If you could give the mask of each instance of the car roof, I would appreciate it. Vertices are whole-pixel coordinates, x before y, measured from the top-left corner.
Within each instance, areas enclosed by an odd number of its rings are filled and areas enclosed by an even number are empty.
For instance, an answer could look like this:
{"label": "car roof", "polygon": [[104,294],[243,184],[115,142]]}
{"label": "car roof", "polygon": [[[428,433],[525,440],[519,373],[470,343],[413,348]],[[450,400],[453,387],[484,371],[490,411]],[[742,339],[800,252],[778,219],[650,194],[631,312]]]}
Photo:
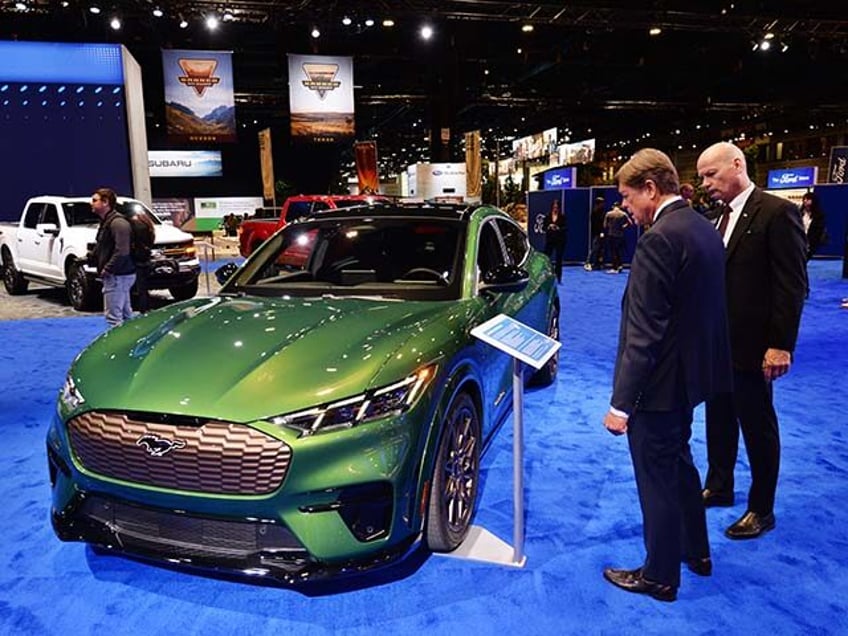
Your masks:
{"label": "car roof", "polygon": [[[342,220],[364,216],[377,217],[384,217],[435,218],[465,222],[469,219],[472,212],[481,207],[476,205],[411,202],[379,202],[368,205],[318,211],[303,219],[325,220],[336,219]],[[496,208],[486,208],[494,212]]]}

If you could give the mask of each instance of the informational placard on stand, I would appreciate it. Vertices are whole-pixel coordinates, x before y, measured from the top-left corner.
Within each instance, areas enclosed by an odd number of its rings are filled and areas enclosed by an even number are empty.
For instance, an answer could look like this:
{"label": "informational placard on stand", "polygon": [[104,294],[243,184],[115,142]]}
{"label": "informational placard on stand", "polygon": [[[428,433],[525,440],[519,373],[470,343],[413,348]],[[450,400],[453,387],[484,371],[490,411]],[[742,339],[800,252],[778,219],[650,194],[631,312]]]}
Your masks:
{"label": "informational placard on stand", "polygon": [[561,343],[504,314],[500,314],[472,330],[471,335],[513,357],[513,501],[514,517],[512,546],[481,526],[472,526],[464,542],[454,551],[444,556],[494,563],[522,568],[526,563],[524,552],[523,459],[523,364],[528,364],[538,370],[560,349]]}

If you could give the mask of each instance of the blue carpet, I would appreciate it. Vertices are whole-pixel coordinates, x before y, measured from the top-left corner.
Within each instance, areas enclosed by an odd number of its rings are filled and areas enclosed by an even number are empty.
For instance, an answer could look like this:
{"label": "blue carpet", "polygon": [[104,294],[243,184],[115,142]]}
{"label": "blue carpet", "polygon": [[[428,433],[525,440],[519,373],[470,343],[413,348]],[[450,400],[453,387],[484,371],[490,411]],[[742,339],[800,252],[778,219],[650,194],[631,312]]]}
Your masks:
{"label": "blue carpet", "polygon": [[[777,530],[754,542],[730,542],[721,531],[743,511],[748,479],[743,456],[737,474],[737,507],[707,511],[716,573],[710,578],[698,578],[684,569],[678,602],[665,604],[616,590],[600,577],[603,566],[637,566],[642,558],[641,522],[626,441],[609,435],[600,424],[609,395],[621,294],[627,277],[566,268],[561,286],[563,347],[561,374],[555,388],[529,391],[525,399],[527,567],[516,569],[423,555],[392,571],[341,584],[301,591],[221,580],[96,554],[81,544],[61,543],[54,537],[48,521],[49,496],[43,436],[67,368],[74,355],[104,328],[101,316],[0,322],[0,383],[0,428],[3,444],[0,479],[7,491],[0,527],[0,634],[282,634],[408,634],[456,632],[481,634],[660,633],[727,634],[848,633],[848,510],[845,506],[848,468],[845,383],[848,376],[848,311],[838,306],[848,292],[839,261],[811,263],[811,295],[806,307],[793,371],[775,385],[783,440],[783,462],[776,509]],[[512,542],[511,433],[506,427],[485,458],[481,508],[476,523]],[[705,464],[703,409],[697,409],[693,450],[702,472]]]}

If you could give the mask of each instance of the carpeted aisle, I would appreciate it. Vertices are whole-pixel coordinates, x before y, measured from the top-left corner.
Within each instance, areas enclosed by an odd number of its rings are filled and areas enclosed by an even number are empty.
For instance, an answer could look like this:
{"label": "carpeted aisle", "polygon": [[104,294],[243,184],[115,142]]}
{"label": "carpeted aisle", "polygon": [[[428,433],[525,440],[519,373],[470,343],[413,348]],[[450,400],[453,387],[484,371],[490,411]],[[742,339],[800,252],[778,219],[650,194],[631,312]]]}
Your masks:
{"label": "carpeted aisle", "polygon": [[[848,289],[837,260],[811,263],[811,290],[792,373],[775,385],[784,446],[775,531],[753,542],[731,542],[721,531],[744,510],[748,467],[737,468],[737,507],[707,511],[716,572],[708,580],[684,571],[678,602],[665,604],[616,590],[600,577],[604,565],[637,566],[642,558],[640,515],[625,439],[611,437],[600,424],[609,394],[621,294],[627,277],[567,268],[561,288],[563,347],[561,373],[556,387],[530,391],[525,398],[527,567],[514,569],[424,555],[394,570],[350,583],[299,591],[216,579],[95,554],[83,545],[60,543],[51,531],[44,436],[65,372],[74,355],[104,328],[101,316],[0,322],[0,434],[3,441],[0,480],[6,490],[0,529],[0,634],[23,634],[370,634],[470,633],[479,634],[663,633],[848,634],[848,433],[846,426],[848,367],[848,311],[838,306]],[[482,504],[476,523],[512,542],[511,433],[505,428],[484,461]],[[697,411],[693,451],[702,470],[706,462],[701,408]]]}

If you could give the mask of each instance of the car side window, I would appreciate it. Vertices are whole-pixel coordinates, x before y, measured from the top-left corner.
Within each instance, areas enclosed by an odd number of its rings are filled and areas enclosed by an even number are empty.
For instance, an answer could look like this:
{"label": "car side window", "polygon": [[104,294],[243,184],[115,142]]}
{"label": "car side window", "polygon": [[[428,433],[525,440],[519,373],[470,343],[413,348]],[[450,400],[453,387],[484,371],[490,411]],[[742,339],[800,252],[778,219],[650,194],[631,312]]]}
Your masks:
{"label": "car side window", "polygon": [[499,265],[504,264],[504,256],[499,237],[492,222],[486,222],[481,229],[478,250],[477,263],[479,272],[485,272],[490,271]]}
{"label": "car side window", "polygon": [[41,222],[44,223],[55,224],[58,228],[59,224],[59,218],[57,210],[55,205],[51,204],[46,204],[45,207],[43,217]]}
{"label": "car side window", "polygon": [[504,219],[497,219],[497,225],[504,242],[507,252],[513,265],[521,265],[527,257],[529,249],[526,236],[522,230],[516,225]]}
{"label": "car side window", "polygon": [[24,219],[24,227],[34,229],[39,222],[43,212],[44,204],[42,203],[32,203],[27,208]]}

